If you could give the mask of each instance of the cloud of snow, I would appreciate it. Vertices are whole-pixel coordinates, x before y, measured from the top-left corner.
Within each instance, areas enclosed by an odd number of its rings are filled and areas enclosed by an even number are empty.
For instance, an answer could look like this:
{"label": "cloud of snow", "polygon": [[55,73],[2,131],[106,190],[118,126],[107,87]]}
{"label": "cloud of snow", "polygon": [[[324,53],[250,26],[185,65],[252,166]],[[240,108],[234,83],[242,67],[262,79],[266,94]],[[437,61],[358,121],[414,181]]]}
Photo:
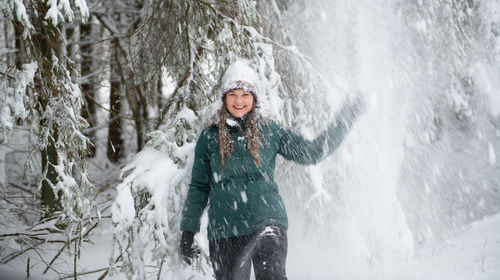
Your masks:
{"label": "cloud of snow", "polygon": [[[439,1],[434,5],[427,1],[387,1],[318,1],[305,7],[298,4],[289,13],[290,18],[286,22],[292,29],[291,34],[299,48],[309,57],[324,79],[332,83],[327,92],[316,93],[335,110],[346,95],[363,94],[369,105],[366,113],[355,125],[349,136],[336,154],[309,172],[314,189],[289,191],[289,184],[284,188],[290,219],[289,276],[298,279],[330,279],[335,277],[354,279],[400,279],[394,274],[416,258],[425,243],[442,238],[458,226],[498,211],[494,189],[499,179],[496,152],[500,148],[498,135],[488,115],[499,118],[500,110],[499,38],[498,33],[498,0],[478,3],[473,10],[451,14],[466,5],[453,5],[446,1]],[[473,15],[483,25],[478,32],[468,25],[461,30],[453,24],[463,24],[468,12],[479,12]],[[472,43],[461,41],[460,32],[472,35]],[[300,180],[296,179],[294,188],[301,188]],[[446,23],[439,20],[439,16],[448,16]],[[302,201],[310,201],[304,209]]]}

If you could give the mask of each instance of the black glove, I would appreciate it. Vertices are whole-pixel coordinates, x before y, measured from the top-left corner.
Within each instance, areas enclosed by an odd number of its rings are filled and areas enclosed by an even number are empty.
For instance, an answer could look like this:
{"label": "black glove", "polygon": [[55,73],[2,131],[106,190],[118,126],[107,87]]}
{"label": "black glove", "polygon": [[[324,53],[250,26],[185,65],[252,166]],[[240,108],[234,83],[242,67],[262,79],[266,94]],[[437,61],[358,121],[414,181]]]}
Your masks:
{"label": "black glove", "polygon": [[198,257],[199,253],[200,255],[200,251],[198,248],[194,248],[192,247],[194,239],[194,233],[190,231],[183,231],[182,234],[180,247],[183,260],[189,265],[191,265],[192,261],[192,259]]}

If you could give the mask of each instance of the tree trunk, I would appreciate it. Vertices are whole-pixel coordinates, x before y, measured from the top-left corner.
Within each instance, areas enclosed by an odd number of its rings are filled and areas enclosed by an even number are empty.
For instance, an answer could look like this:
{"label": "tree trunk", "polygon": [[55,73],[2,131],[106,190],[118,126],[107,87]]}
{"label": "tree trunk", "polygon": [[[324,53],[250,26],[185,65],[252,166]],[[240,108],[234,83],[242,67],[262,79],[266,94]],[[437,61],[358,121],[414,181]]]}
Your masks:
{"label": "tree trunk", "polygon": [[96,97],[94,86],[94,80],[91,76],[92,72],[93,56],[93,49],[90,43],[92,29],[91,28],[91,21],[89,18],[88,24],[80,24],[80,37],[81,69],[81,75],[82,79],[81,88],[84,99],[84,104],[82,109],[81,116],[86,120],[89,125],[89,128],[85,134],[89,139],[91,144],[89,146],[87,153],[87,157],[95,157],[96,153],[96,133],[95,129],[96,125],[96,107],[95,103]]}
{"label": "tree trunk", "polygon": [[163,78],[161,73],[160,76],[160,77],[157,82],[157,94],[155,95],[156,99],[156,106],[157,110],[156,119],[158,120],[161,114],[164,107],[163,85]]}
{"label": "tree trunk", "polygon": [[122,124],[120,116],[121,108],[121,92],[123,85],[120,75],[121,72],[119,68],[120,63],[119,58],[118,42],[114,42],[113,53],[111,56],[111,76],[110,81],[111,85],[110,96],[110,108],[109,119],[110,121],[108,129],[107,157],[110,161],[116,163],[122,159],[124,154],[124,148],[122,136]]}
{"label": "tree trunk", "polygon": [[[33,39],[34,49],[39,51],[37,60],[39,65],[38,74],[38,78],[35,78],[35,85],[39,93],[39,104],[38,109],[41,115],[45,112],[47,104],[52,97],[58,94],[57,87],[49,83],[56,80],[53,70],[53,54],[60,54],[60,46],[58,38],[59,31],[51,24],[46,25],[39,19],[35,16],[32,21],[34,26],[37,31]],[[58,176],[54,166],[58,165],[58,158],[56,146],[55,144],[59,138],[57,124],[51,124],[42,118],[40,124],[40,128],[47,128],[53,126],[50,130],[51,137],[48,138],[49,140],[45,147],[41,152],[42,171],[47,172],[42,182],[41,193],[42,204],[46,206],[50,212],[60,209],[59,200],[55,194],[53,187],[58,183]],[[38,11],[45,12],[47,8],[44,3],[39,3]]]}
{"label": "tree trunk", "polygon": [[[60,209],[59,200],[55,194],[52,186],[56,184],[58,179],[58,176],[53,165],[57,164],[58,159],[57,152],[54,141],[51,138],[48,145],[45,149],[41,151],[42,163],[42,170],[47,170],[46,178],[42,181],[41,196],[42,204],[46,206],[50,212]],[[52,135],[56,140],[58,136],[57,133],[57,129],[55,129],[56,132]],[[43,126],[48,124],[42,124]]]}
{"label": "tree trunk", "polygon": [[[140,151],[143,147],[145,143],[145,136],[148,131],[148,114],[147,110],[148,104],[145,94],[145,89],[148,87],[137,80],[136,81],[135,69],[131,69],[127,67],[127,96],[129,107],[133,113],[136,130],[136,138],[137,150]],[[135,32],[139,27],[141,23],[140,17],[135,19],[131,29],[127,31],[131,33]],[[138,10],[142,10],[143,6],[143,3],[139,1],[134,7]]]}
{"label": "tree trunk", "polygon": [[[24,48],[23,43],[22,35],[23,31],[22,24],[14,19],[13,23],[15,40],[14,45],[14,46],[17,51],[15,54],[14,62],[17,70],[21,70],[24,62],[25,57],[23,54],[25,53],[23,49]],[[17,125],[22,125],[22,120],[23,119],[19,118],[15,121]],[[5,41],[8,49],[10,47],[8,43],[7,34],[8,32],[6,31]],[[9,65],[10,64],[8,60],[7,61],[7,65]],[[7,56],[7,59],[9,59],[9,56]]]}
{"label": "tree trunk", "polygon": [[144,145],[145,139],[144,135],[148,132],[148,128],[147,121],[148,121],[147,102],[143,89],[140,85],[135,84],[135,80],[134,73],[130,70],[128,70],[127,89],[127,98],[129,107],[133,114],[134,122],[136,129],[136,141],[138,152],[142,149]]}
{"label": "tree trunk", "polygon": [[22,50],[23,48],[22,32],[23,32],[22,26],[20,22],[16,21],[13,22],[15,37],[15,48],[17,51],[15,57],[15,61],[16,69],[20,70],[21,68],[22,70],[23,59],[23,55],[21,55],[25,52]]}

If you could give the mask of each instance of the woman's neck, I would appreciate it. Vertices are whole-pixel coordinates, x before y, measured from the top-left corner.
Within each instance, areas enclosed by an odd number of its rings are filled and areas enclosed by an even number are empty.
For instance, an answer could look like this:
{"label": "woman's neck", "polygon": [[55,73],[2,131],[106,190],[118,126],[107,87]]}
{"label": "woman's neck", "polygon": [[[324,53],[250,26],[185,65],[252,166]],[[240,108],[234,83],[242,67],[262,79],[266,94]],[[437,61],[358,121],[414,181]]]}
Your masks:
{"label": "woman's neck", "polygon": [[226,123],[229,127],[240,128],[245,128],[245,124],[246,120],[247,119],[249,114],[248,113],[243,116],[240,118],[235,117],[229,113],[228,113],[226,117]]}

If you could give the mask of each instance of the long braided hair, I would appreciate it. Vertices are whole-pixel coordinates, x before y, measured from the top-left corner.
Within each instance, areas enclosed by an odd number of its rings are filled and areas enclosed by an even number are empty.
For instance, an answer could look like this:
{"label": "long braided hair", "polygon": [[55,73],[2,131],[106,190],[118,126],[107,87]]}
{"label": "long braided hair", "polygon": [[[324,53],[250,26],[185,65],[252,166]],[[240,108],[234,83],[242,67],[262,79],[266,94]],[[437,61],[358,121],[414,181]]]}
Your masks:
{"label": "long braided hair", "polygon": [[[225,164],[225,158],[230,158],[234,149],[234,138],[226,122],[228,113],[227,108],[226,101],[224,98],[222,107],[220,111],[218,129],[219,151],[220,156],[221,160],[221,168],[224,172]],[[246,134],[248,142],[248,151],[254,159],[256,164],[260,169],[261,165],[261,158],[259,152],[260,132],[258,128],[257,121],[256,105],[254,101],[253,106],[248,116],[245,120]]]}

